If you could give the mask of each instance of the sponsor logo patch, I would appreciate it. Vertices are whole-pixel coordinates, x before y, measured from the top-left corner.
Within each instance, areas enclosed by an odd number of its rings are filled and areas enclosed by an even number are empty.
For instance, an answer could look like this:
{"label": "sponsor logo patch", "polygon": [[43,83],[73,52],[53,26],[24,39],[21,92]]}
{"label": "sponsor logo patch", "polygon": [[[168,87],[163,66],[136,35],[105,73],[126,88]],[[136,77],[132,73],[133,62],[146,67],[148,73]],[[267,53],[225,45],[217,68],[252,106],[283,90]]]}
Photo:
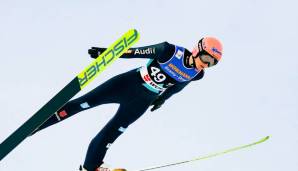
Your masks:
{"label": "sponsor logo patch", "polygon": [[175,58],[181,59],[182,55],[183,57],[183,52],[180,50],[178,50],[178,51],[175,56],[177,57]]}
{"label": "sponsor logo patch", "polygon": [[124,131],[125,133],[126,128],[122,127],[121,127],[117,130],[123,133]]}
{"label": "sponsor logo patch", "polygon": [[61,111],[57,114],[62,118],[63,118],[67,116],[68,115],[66,111],[64,110],[62,111]]}
{"label": "sponsor logo patch", "polygon": [[146,55],[151,54],[155,54],[155,48],[149,48],[145,49],[136,49],[134,53],[135,55],[138,54],[148,54]]}
{"label": "sponsor logo patch", "polygon": [[80,104],[81,108],[85,109],[90,107],[90,106],[87,102],[83,102],[85,103]]}
{"label": "sponsor logo patch", "polygon": [[218,55],[222,55],[222,54],[217,48],[213,47],[211,50],[215,53],[220,54]]}
{"label": "sponsor logo patch", "polygon": [[106,147],[107,149],[111,147],[112,144],[110,143],[108,143]]}

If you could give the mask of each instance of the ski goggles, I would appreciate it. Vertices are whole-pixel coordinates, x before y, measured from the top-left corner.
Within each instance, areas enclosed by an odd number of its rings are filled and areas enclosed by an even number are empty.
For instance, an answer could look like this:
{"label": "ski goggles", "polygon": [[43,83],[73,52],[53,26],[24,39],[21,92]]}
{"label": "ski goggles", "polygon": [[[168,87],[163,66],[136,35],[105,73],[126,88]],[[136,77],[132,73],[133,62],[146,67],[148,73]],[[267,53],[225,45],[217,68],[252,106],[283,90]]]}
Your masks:
{"label": "ski goggles", "polygon": [[194,64],[197,69],[198,67],[199,65],[202,69],[203,68],[211,67],[217,64],[217,60],[209,54],[206,52],[202,52],[204,53],[197,53],[196,55],[193,53]]}

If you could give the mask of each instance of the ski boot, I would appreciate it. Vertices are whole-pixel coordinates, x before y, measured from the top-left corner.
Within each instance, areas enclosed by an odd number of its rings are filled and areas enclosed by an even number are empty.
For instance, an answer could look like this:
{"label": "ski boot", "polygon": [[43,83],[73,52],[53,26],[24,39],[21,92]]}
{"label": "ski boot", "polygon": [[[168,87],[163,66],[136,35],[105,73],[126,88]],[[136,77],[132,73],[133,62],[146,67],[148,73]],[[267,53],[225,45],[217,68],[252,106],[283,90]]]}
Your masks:
{"label": "ski boot", "polygon": [[[114,169],[113,169],[109,166],[108,166],[105,164],[101,165],[100,167],[95,170],[96,171],[128,171],[125,169],[120,168]],[[89,171],[87,170],[83,167],[81,165],[79,171]]]}

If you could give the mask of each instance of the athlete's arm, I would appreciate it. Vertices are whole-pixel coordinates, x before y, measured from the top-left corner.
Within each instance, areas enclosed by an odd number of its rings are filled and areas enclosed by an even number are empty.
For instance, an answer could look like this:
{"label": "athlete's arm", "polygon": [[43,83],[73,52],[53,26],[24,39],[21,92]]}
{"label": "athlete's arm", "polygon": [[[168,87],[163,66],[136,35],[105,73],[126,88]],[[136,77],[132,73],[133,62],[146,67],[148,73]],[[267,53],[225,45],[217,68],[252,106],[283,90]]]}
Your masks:
{"label": "athlete's arm", "polygon": [[[166,89],[164,93],[163,93],[151,104],[155,106],[150,110],[153,111],[161,107],[162,104],[168,99],[175,94],[179,92],[187,86],[191,81],[186,82],[180,83],[179,83],[172,86]],[[194,81],[202,79],[204,75],[204,70],[202,70],[196,77],[191,80]]]}
{"label": "athlete's arm", "polygon": [[164,93],[161,94],[159,98],[166,100],[170,98],[173,95],[179,92],[186,86],[191,82],[189,81],[187,82],[176,84],[166,89]]}
{"label": "athlete's arm", "polygon": [[152,103],[153,107],[152,106],[151,111],[154,111],[158,109],[164,104],[167,99],[168,99],[173,95],[177,93],[183,89],[184,87],[190,83],[190,82],[191,81],[187,82],[176,84],[166,89],[164,93],[163,93],[155,99]]}
{"label": "athlete's arm", "polygon": [[[128,49],[128,51],[123,54],[120,58],[128,58],[126,59],[135,58],[146,58],[153,59],[158,57],[162,55],[167,49],[169,45],[169,43],[165,42],[157,44],[148,46],[133,48]],[[92,48],[88,50],[88,54],[93,58],[97,58],[99,54],[103,53],[106,49],[107,48],[93,47]]]}
{"label": "athlete's arm", "polygon": [[[163,98],[165,100],[169,99],[171,96],[179,92],[187,85],[192,81],[188,81],[188,82],[179,83],[172,86],[166,89],[165,92],[160,95],[160,98]],[[204,75],[204,70],[202,70],[196,77],[191,80],[194,81],[202,79]]]}

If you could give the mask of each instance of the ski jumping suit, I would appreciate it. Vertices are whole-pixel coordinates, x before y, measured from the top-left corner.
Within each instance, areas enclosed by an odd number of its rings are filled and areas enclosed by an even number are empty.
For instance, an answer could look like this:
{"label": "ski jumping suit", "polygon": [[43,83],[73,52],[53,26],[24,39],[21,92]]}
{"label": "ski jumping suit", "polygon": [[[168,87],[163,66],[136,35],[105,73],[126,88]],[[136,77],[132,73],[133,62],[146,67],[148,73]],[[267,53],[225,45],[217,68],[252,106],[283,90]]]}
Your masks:
{"label": "ski jumping suit", "polygon": [[[180,91],[191,81],[201,79],[204,75],[204,70],[198,71],[190,67],[186,67],[186,57],[192,54],[186,49],[166,42],[159,44],[136,48],[131,48],[120,58],[149,58],[150,60],[146,66],[138,68],[116,76],[103,83],[88,93],[76,99],[70,101],[59,110],[41,126],[37,129],[34,133],[80,112],[94,107],[100,105],[110,103],[119,103],[120,105],[117,112],[114,116],[105,126],[93,139],[89,145],[84,164],[84,167],[89,171],[93,171],[103,163],[103,159],[109,146],[124,132],[126,128],[146,112],[150,105],[154,105],[154,101],[158,99],[164,101],[169,98],[174,94]],[[106,48],[97,48],[101,54]]]}

